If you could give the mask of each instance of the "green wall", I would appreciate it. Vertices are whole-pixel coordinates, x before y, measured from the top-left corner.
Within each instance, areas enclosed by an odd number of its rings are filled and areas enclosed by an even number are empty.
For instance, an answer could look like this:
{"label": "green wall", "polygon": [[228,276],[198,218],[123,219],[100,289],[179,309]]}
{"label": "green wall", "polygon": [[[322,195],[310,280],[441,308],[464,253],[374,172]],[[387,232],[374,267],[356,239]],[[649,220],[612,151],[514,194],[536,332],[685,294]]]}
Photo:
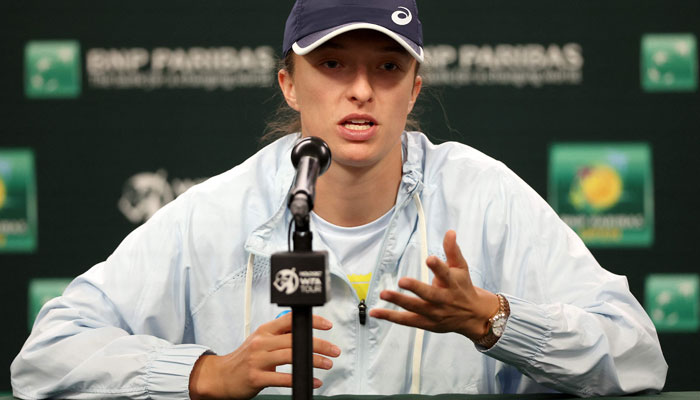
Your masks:
{"label": "green wall", "polygon": [[[28,335],[28,289],[33,279],[74,277],[107,257],[125,235],[136,227],[148,212],[143,190],[165,203],[195,182],[231,168],[256,151],[265,124],[281,100],[274,85],[275,59],[280,51],[284,22],[292,2],[279,0],[182,2],[156,1],[5,1],[0,4],[2,71],[0,78],[0,151],[19,148],[30,149],[34,157],[38,219],[34,247],[9,249],[9,233],[0,238],[0,260],[3,331],[0,352],[4,375],[0,375],[0,390],[9,390],[9,365]],[[429,62],[423,69],[427,85],[420,104],[423,129],[434,141],[456,140],[469,144],[504,162],[547,199],[549,151],[553,144],[570,142],[645,143],[650,149],[653,180],[653,241],[640,247],[607,246],[591,248],[599,262],[614,273],[627,275],[632,292],[644,302],[646,278],[651,274],[674,274],[697,283],[699,253],[696,232],[699,219],[697,178],[700,101],[697,86],[697,51],[660,71],[661,81],[652,81],[644,63],[656,60],[642,50],[643,35],[671,33],[700,37],[700,2],[663,0],[509,1],[422,0],[419,4]],[[695,360],[700,359],[698,325],[679,331],[660,331],[660,339],[670,367],[666,390],[697,390]],[[666,73],[676,73],[674,83],[665,82]],[[0,207],[0,222],[9,214]]]}

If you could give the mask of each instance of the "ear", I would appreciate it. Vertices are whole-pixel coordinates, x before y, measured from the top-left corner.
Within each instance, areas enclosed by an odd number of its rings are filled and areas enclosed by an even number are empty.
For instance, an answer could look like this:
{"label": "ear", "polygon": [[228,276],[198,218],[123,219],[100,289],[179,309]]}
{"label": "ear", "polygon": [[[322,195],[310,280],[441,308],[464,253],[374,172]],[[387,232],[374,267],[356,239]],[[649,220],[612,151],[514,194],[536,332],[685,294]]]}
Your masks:
{"label": "ear", "polygon": [[412,88],[411,98],[408,105],[408,112],[409,114],[412,110],[414,106],[422,87],[422,77],[418,74],[415,79],[414,84]]}
{"label": "ear", "polygon": [[280,69],[278,72],[278,83],[283,94],[286,102],[293,110],[299,111],[297,99],[295,91],[295,87],[293,79],[290,73],[285,69]]}

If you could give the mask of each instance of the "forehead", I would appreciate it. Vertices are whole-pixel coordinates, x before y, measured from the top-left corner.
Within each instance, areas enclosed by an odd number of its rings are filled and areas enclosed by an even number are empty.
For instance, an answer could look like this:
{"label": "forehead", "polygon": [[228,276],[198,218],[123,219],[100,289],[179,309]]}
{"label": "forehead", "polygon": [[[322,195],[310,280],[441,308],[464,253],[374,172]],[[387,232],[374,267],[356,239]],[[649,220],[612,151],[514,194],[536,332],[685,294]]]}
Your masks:
{"label": "forehead", "polygon": [[397,42],[383,33],[377,31],[365,29],[360,29],[347,32],[333,38],[317,48],[314,52],[329,49],[338,49],[342,50],[349,49],[361,49],[364,51],[385,52],[389,52],[401,54],[411,57],[409,53]]}

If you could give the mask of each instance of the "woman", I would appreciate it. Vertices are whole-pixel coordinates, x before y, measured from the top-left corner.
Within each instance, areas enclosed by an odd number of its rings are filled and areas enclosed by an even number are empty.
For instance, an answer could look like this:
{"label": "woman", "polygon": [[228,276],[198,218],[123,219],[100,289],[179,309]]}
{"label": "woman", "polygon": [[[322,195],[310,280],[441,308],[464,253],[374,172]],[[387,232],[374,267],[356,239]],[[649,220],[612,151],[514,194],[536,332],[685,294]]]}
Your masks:
{"label": "woman", "polygon": [[[285,67],[277,75],[286,103],[300,114],[301,136],[320,136],[330,145],[334,164],[318,181],[314,216],[315,248],[329,250],[333,300],[314,311],[314,362],[318,394],[361,393],[481,393],[562,391],[582,396],[661,390],[667,369],[651,321],[626,287],[626,280],[602,269],[580,241],[534,191],[498,162],[462,144],[433,145],[420,133],[403,131],[422,85],[417,66],[423,61],[421,29],[414,1],[360,1],[298,0],[285,28]],[[300,135],[288,135],[267,147],[241,165],[190,190],[126,238],[112,256],[74,281],[62,297],[47,304],[11,370],[15,396],[250,398],[259,392],[276,393],[291,385],[291,315],[274,318],[283,310],[269,302],[269,255],[286,248],[287,223],[286,194],[295,175],[288,154]]]}

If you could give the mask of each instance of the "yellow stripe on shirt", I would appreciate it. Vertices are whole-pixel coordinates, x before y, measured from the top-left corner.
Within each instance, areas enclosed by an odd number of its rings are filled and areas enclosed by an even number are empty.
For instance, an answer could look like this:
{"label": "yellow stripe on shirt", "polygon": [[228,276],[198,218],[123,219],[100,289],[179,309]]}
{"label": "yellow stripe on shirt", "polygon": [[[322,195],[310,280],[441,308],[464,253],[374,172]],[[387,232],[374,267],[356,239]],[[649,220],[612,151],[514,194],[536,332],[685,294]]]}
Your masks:
{"label": "yellow stripe on shirt", "polygon": [[372,275],[371,271],[370,273],[362,275],[354,274],[349,274],[348,277],[349,280],[356,292],[360,300],[365,300],[368,292],[369,285]]}

